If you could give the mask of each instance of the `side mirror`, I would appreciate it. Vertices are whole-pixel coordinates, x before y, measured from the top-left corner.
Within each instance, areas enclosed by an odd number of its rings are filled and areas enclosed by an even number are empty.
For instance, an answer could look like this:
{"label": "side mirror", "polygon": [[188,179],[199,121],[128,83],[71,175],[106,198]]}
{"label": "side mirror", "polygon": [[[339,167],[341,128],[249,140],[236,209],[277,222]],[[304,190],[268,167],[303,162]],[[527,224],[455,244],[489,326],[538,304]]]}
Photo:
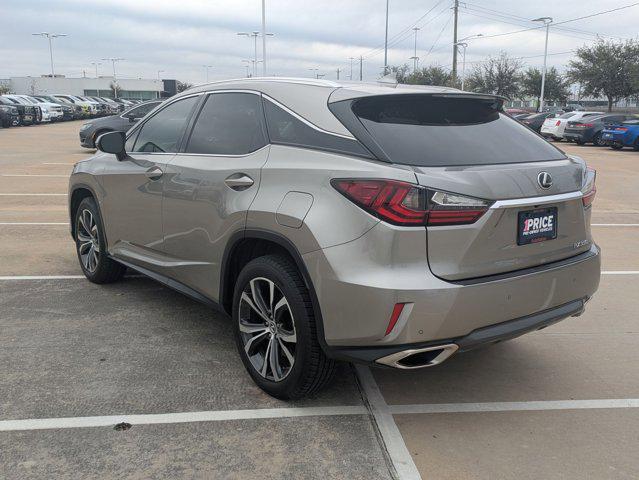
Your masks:
{"label": "side mirror", "polygon": [[97,148],[101,151],[107,153],[115,154],[119,161],[124,160],[127,156],[125,149],[126,136],[124,132],[115,131],[113,132],[108,132],[103,134],[98,137],[95,143]]}

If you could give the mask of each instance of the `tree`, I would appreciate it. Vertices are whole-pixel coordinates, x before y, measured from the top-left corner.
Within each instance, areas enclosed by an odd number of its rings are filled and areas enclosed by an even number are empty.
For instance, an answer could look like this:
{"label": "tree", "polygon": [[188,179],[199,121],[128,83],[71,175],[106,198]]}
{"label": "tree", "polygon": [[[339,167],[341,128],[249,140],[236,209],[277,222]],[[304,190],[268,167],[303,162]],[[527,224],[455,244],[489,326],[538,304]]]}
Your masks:
{"label": "tree", "polygon": [[183,82],[178,80],[176,83],[177,93],[180,93],[192,87],[193,86],[192,84],[187,82]]}
{"label": "tree", "polygon": [[[555,67],[551,67],[546,73],[544,92],[544,99],[549,101],[564,102],[569,98],[570,94],[569,84],[571,83],[559,73]],[[540,103],[540,98],[542,79],[542,72],[539,68],[530,67],[520,76],[520,95],[523,97],[532,97],[537,98],[538,104]]]}
{"label": "tree", "polygon": [[121,96],[120,93],[121,95],[122,88],[115,82],[111,82],[110,87],[111,90],[114,98],[117,98]]}
{"label": "tree", "polygon": [[520,90],[519,81],[519,73],[522,67],[522,63],[518,60],[508,56],[503,50],[497,57],[489,56],[487,60],[474,68],[471,74],[465,83],[466,89],[474,92],[483,93],[488,93],[503,96],[509,98],[519,97]]}
{"label": "tree", "polygon": [[400,67],[392,67],[390,72],[394,73],[398,83],[418,85],[451,86],[452,82],[452,77],[451,73],[445,70],[440,66],[436,65],[432,65],[409,73],[410,69],[406,64]]}
{"label": "tree", "polygon": [[8,94],[11,93],[11,89],[10,86],[2,83],[0,83],[0,95]]}
{"label": "tree", "polygon": [[584,46],[578,49],[576,53],[577,59],[569,62],[568,78],[572,81],[581,84],[583,94],[587,96],[606,96],[608,103],[608,112],[612,110],[613,104],[623,98],[629,97],[639,92],[639,42],[635,40],[630,40],[623,42],[619,42],[599,40],[596,44],[590,47]]}

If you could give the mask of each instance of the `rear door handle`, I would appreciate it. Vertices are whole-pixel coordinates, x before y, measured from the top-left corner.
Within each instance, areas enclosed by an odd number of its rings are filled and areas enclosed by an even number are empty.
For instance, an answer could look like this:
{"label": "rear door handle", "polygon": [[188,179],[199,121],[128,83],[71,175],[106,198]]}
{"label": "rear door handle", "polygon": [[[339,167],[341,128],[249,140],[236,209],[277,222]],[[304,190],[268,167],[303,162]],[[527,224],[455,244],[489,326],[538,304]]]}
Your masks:
{"label": "rear door handle", "polygon": [[160,179],[163,175],[163,173],[164,173],[160,167],[156,166],[149,168],[145,173],[146,177],[152,180],[156,180]]}
{"label": "rear door handle", "polygon": [[228,187],[234,190],[239,191],[244,190],[250,187],[254,184],[254,180],[246,174],[242,173],[236,173],[226,178],[225,183]]}

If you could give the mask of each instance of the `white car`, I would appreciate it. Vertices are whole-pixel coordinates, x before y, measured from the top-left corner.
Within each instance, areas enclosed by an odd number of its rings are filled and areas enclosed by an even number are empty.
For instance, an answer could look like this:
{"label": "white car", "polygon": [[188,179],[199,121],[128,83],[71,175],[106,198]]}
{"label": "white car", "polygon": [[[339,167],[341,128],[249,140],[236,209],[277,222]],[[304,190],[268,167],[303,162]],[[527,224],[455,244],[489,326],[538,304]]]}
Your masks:
{"label": "white car", "polygon": [[62,108],[58,105],[46,102],[42,102],[26,95],[6,95],[6,97],[15,100],[15,101],[24,105],[35,105],[39,107],[42,113],[41,122],[51,122],[59,119],[61,120],[63,116]]}
{"label": "white car", "polygon": [[79,105],[82,109],[85,116],[92,116],[97,115],[98,111],[97,103],[83,100],[77,96],[64,94],[53,94],[53,98],[62,98],[72,103]]}
{"label": "white car", "polygon": [[584,111],[576,112],[571,112],[565,113],[557,117],[551,118],[547,118],[542,125],[540,132],[542,136],[551,138],[558,141],[563,138],[565,129],[569,121],[578,121],[586,117],[600,115],[604,112]]}

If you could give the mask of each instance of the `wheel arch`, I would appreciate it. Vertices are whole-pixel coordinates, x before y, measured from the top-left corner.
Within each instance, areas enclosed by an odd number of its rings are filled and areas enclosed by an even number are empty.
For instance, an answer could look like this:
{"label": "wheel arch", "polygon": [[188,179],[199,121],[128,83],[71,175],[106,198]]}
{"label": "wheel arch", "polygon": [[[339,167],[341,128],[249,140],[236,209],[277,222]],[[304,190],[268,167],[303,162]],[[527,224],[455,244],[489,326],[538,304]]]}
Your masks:
{"label": "wheel arch", "polygon": [[[70,232],[73,238],[75,239],[75,223],[74,221],[76,212],[82,200],[89,197],[94,199],[101,217],[102,217],[98,198],[92,187],[86,184],[80,183],[74,185],[69,196],[69,210]],[[103,232],[106,236],[106,232]]]}
{"label": "wheel arch", "polygon": [[235,281],[241,270],[250,260],[266,254],[279,252],[284,254],[293,260],[299,271],[309,292],[316,320],[318,341],[325,353],[329,355],[330,350],[325,341],[323,319],[319,302],[312,280],[300,253],[296,247],[291,241],[281,234],[265,230],[250,229],[237,232],[228,240],[222,260],[220,274],[220,282],[219,303],[227,314],[232,315],[232,304]]}

